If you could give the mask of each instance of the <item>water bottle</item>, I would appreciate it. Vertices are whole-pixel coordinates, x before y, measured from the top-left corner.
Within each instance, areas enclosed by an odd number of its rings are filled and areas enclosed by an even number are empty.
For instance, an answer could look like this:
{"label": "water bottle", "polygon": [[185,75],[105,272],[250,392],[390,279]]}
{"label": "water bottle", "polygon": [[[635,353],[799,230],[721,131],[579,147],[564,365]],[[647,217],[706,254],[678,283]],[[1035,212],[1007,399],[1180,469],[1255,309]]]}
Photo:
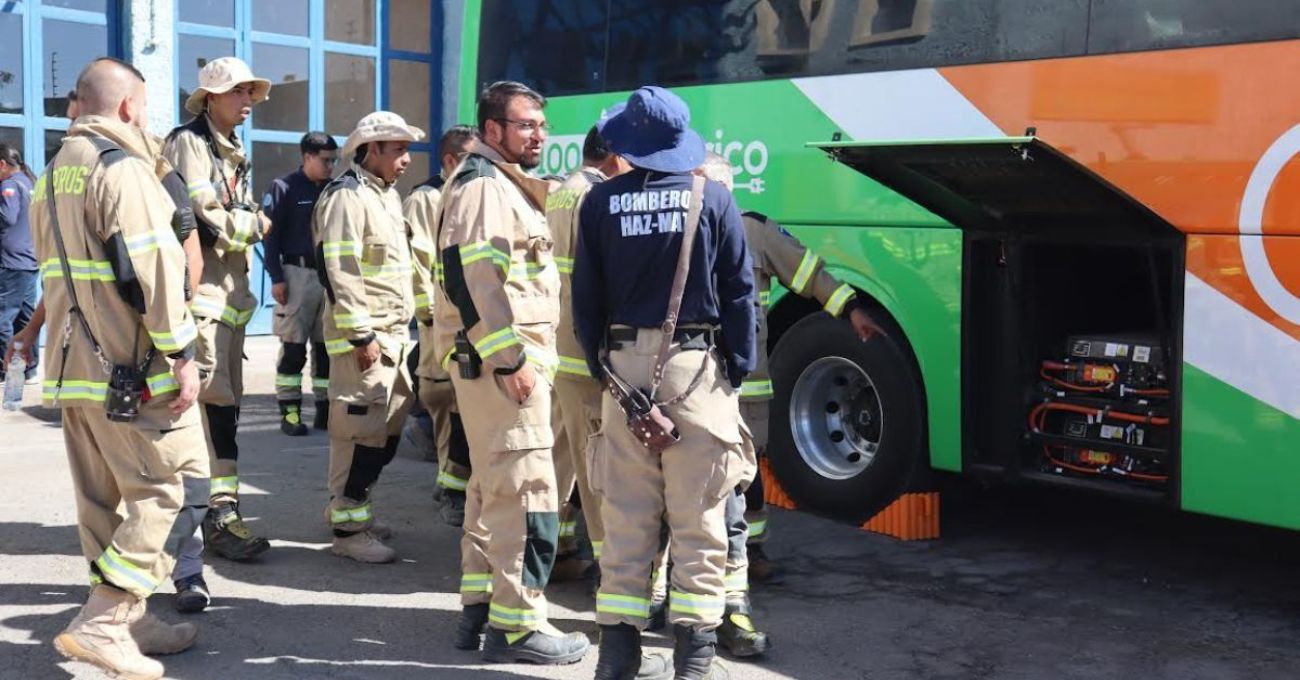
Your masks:
{"label": "water bottle", "polygon": [[11,360],[6,369],[6,377],[4,386],[3,409],[7,411],[16,411],[20,409],[22,404],[25,381],[26,363],[23,351],[23,343],[16,340],[13,344],[13,352]]}

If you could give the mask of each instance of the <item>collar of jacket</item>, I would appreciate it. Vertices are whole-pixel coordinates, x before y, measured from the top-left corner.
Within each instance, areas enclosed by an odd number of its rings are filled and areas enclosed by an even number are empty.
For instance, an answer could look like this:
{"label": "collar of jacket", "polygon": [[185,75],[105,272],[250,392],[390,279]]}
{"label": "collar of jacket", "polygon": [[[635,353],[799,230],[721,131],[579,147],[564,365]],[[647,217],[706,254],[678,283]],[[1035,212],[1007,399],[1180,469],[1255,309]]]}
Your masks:
{"label": "collar of jacket", "polygon": [[544,211],[550,186],[546,181],[534,177],[523,170],[519,164],[506,162],[503,157],[487,144],[483,143],[478,145],[472,153],[482,156],[490,161],[513,181],[519,188],[532,202],[538,210]]}
{"label": "collar of jacket", "polygon": [[242,162],[244,158],[244,148],[236,133],[232,132],[229,136],[222,134],[215,126],[209,116],[205,113],[204,118],[218,146],[228,153],[235,155],[238,161]]}
{"label": "collar of jacket", "polygon": [[589,175],[591,179],[593,179],[595,183],[603,182],[609,179],[601,170],[593,166],[583,166],[579,171]]}
{"label": "collar of jacket", "polygon": [[149,133],[138,127],[104,116],[90,115],[80,117],[73,122],[68,131],[68,137],[79,136],[97,136],[105,138],[120,146],[125,151],[155,166],[158,155],[158,148],[150,143]]}
{"label": "collar of jacket", "polygon": [[351,168],[363,185],[372,187],[377,193],[382,194],[389,189],[395,186],[395,182],[391,185],[378,176],[366,170],[360,164],[352,163]]}

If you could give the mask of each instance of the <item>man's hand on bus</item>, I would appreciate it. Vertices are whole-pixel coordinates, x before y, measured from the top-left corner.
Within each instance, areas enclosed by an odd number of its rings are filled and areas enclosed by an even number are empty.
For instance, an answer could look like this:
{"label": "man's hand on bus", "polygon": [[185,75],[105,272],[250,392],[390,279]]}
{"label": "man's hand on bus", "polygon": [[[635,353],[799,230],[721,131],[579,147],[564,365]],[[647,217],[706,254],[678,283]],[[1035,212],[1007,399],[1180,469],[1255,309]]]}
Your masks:
{"label": "man's hand on bus", "polygon": [[883,329],[860,307],[856,307],[851,310],[849,320],[855,332],[862,341],[868,341],[877,334],[883,336],[887,335]]}

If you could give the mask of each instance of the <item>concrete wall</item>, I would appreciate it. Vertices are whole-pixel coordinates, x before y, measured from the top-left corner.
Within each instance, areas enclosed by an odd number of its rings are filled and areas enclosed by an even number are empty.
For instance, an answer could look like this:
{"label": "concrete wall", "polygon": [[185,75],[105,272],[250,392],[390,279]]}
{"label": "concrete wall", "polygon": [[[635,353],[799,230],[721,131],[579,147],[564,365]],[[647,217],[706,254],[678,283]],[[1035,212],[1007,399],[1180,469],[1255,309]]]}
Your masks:
{"label": "concrete wall", "polygon": [[126,57],[145,75],[149,113],[149,129],[156,134],[165,135],[175,124],[177,99],[173,74],[175,25],[173,0],[130,0],[125,3]]}

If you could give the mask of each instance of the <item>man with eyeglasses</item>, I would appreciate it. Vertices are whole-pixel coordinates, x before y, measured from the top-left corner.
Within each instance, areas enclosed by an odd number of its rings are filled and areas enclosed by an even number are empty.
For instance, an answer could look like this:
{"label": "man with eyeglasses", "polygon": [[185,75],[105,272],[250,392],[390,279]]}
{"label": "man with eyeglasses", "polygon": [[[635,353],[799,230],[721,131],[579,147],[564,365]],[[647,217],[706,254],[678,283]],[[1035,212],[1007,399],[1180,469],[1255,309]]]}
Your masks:
{"label": "man with eyeglasses", "polygon": [[300,142],[302,164],[298,170],[275,179],[263,199],[262,207],[274,227],[263,239],[266,270],[272,282],[272,296],[276,300],[272,330],[281,342],[276,369],[276,394],[281,416],[280,431],[289,436],[305,436],[309,430],[301,417],[303,372],[307,360],[307,342],[311,342],[311,387],[315,398],[314,429],[325,430],[328,422],[329,359],[323,340],[322,312],[325,302],[324,290],[316,273],[313,249],[312,216],[318,197],[331,176],[337,160],[337,142],[325,132],[315,131],[304,135]]}
{"label": "man with eyeglasses", "polygon": [[446,357],[469,446],[473,472],[468,483],[462,545],[462,612],[454,638],[456,648],[476,651],[487,626],[482,658],[491,662],[573,663],[583,658],[591,644],[583,633],[563,634],[548,622],[545,588],[554,565],[559,531],[559,502],[552,459],[551,388],[556,367],[556,328],[559,318],[560,281],[545,211],[549,184],[526,173],[538,165],[547,132],[544,97],[521,83],[507,81],[492,84],[479,96],[477,116],[481,142],[462,162],[445,187],[443,212],[436,239],[442,277],[435,282],[434,331],[436,357]]}

